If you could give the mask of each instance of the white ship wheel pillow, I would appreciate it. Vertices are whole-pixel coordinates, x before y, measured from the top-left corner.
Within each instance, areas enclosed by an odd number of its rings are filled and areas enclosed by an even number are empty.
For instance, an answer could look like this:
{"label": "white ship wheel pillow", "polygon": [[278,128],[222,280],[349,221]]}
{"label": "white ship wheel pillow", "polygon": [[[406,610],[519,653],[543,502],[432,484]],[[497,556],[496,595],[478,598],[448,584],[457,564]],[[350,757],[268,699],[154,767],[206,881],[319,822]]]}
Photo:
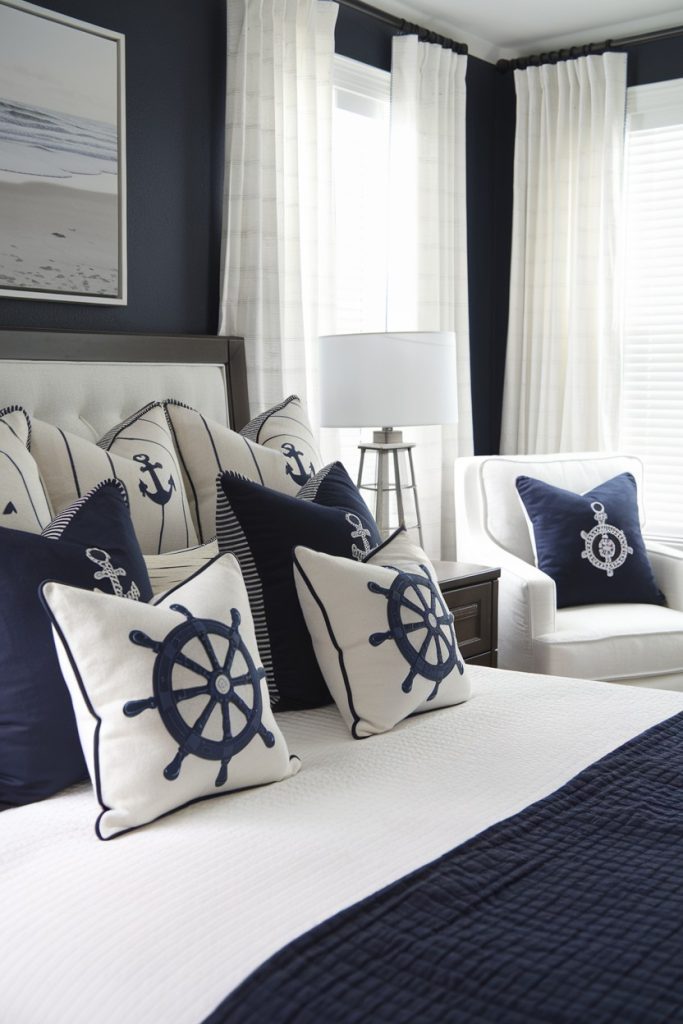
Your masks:
{"label": "white ship wheel pillow", "polygon": [[106,840],[196,801],[285,778],[299,768],[298,758],[289,758],[287,746],[272,713],[245,588],[237,560],[230,554],[218,557],[151,606],[48,582],[42,586],[43,602],[50,617],[61,666],[72,699],[84,755],[101,810],[96,823],[97,836]]}
{"label": "white ship wheel pillow", "polygon": [[469,680],[457,642],[452,615],[440,591],[433,566],[425,554],[401,529],[361,563],[297,547],[294,554],[294,572],[297,593],[323,677],[342,715],[356,739],[387,731],[409,715],[466,701],[470,692]]}

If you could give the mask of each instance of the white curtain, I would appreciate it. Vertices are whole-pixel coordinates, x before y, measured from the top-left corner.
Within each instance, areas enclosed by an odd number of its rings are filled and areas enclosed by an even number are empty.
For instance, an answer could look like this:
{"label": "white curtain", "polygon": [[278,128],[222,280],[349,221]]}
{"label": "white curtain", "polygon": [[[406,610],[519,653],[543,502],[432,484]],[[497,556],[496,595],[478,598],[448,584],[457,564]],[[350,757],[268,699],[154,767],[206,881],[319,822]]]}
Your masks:
{"label": "white curtain", "polygon": [[503,453],[535,453],[613,448],[618,444],[621,365],[618,235],[622,183],[626,82],[626,54],[609,53],[514,71],[517,103],[510,303],[501,443]]}
{"label": "white curtain", "polygon": [[301,396],[313,416],[317,407],[317,337],[330,330],[331,272],[333,250],[332,211],[332,75],[337,4],[322,0],[228,0],[226,165],[223,206],[220,333],[245,336],[251,413],[260,412],[293,391]]}
{"label": "white curtain", "polygon": [[[391,236],[387,323],[388,330],[407,331],[454,330],[456,334],[458,385],[458,425],[411,428],[405,432],[407,439],[417,442],[414,454],[425,548],[432,558],[455,559],[453,464],[456,456],[473,454],[470,378],[467,259],[465,132],[466,102],[465,76],[468,59],[436,44],[419,42],[416,36],[394,37],[392,54],[390,178],[391,186]],[[415,387],[429,387],[429,381],[415,381]]]}

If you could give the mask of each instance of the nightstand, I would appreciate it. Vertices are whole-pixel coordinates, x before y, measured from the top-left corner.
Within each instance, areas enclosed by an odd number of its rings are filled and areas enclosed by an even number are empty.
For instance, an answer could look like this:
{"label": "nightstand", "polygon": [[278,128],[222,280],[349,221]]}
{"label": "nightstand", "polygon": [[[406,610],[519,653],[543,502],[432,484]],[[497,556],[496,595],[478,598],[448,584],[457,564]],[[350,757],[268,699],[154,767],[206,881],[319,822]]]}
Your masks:
{"label": "nightstand", "polygon": [[500,576],[500,569],[460,562],[435,562],[434,566],[446,604],[453,614],[459,648],[466,662],[497,667],[498,626],[497,620],[498,602],[498,580]]}

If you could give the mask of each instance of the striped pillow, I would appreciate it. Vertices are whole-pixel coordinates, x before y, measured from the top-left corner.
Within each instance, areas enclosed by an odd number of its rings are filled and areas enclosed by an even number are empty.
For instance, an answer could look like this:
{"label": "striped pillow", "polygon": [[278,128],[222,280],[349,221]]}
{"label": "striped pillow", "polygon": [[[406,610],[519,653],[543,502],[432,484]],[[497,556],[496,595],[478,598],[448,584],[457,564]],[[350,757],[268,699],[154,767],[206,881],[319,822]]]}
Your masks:
{"label": "striped pillow", "polygon": [[177,457],[163,407],[160,403],[150,403],[109,431],[97,444],[39,420],[34,421],[32,451],[42,475],[55,512],[61,511],[106,478],[119,479],[125,484],[129,497],[133,525],[143,553],[153,554],[190,547],[197,542],[197,536]]}
{"label": "striped pillow", "polygon": [[[321,459],[300,400],[294,395],[282,403],[253,420],[239,433],[205,417],[194,409],[178,401],[168,400],[164,404],[184,472],[189,496],[195,510],[200,540],[204,541],[216,535],[216,479],[218,474],[227,471],[236,473],[246,479],[292,495],[321,467]],[[290,434],[283,433],[289,427]]]}
{"label": "striped pillow", "polygon": [[49,504],[37,465],[31,453],[31,423],[28,413],[20,406],[12,406],[0,411],[0,526],[39,534],[51,519]]}

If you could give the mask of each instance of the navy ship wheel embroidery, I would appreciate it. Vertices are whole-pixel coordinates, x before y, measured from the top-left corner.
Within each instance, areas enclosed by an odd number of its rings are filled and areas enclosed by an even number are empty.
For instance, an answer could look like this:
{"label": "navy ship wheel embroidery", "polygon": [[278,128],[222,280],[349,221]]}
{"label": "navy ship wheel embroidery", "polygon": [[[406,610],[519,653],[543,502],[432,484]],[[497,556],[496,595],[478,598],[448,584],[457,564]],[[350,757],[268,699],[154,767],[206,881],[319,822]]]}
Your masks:
{"label": "navy ship wheel embroidery", "polygon": [[367,586],[372,593],[385,596],[387,601],[388,632],[370,634],[370,645],[377,646],[392,639],[411,668],[402,685],[404,693],[411,692],[415,677],[419,675],[435,684],[426,700],[433,700],[442,682],[456,666],[460,674],[464,674],[464,665],[458,653],[452,613],[448,609],[439,590],[430,577],[425,565],[419,565],[422,575],[395,570],[398,574],[388,589],[370,581]]}
{"label": "navy ship wheel embroidery", "polygon": [[[173,604],[170,609],[180,612],[186,619],[158,642],[137,629],[128,635],[132,643],[152,650],[157,654],[153,671],[153,697],[130,701],[123,706],[125,716],[134,717],[149,709],[157,709],[164,725],[178,745],[178,752],[162,772],[169,781],[178,779],[184,759],[189,755],[222,762],[215,781],[216,788],[227,782],[228,763],[258,735],[269,749],[275,745],[275,736],[261,724],[263,706],[261,681],[265,674],[264,668],[257,668],[239,632],[241,617],[238,609],[231,609],[231,624],[196,618],[183,605]],[[176,667],[183,667],[203,680],[196,686],[174,687],[173,678]],[[181,712],[182,702],[205,698],[204,706],[198,716],[190,722]],[[213,714],[220,714],[222,738],[212,739],[203,735]],[[208,664],[203,664],[184,650],[197,639],[203,648]],[[220,638],[219,649],[223,649],[227,640],[227,653],[220,658],[216,653],[216,638]]]}

